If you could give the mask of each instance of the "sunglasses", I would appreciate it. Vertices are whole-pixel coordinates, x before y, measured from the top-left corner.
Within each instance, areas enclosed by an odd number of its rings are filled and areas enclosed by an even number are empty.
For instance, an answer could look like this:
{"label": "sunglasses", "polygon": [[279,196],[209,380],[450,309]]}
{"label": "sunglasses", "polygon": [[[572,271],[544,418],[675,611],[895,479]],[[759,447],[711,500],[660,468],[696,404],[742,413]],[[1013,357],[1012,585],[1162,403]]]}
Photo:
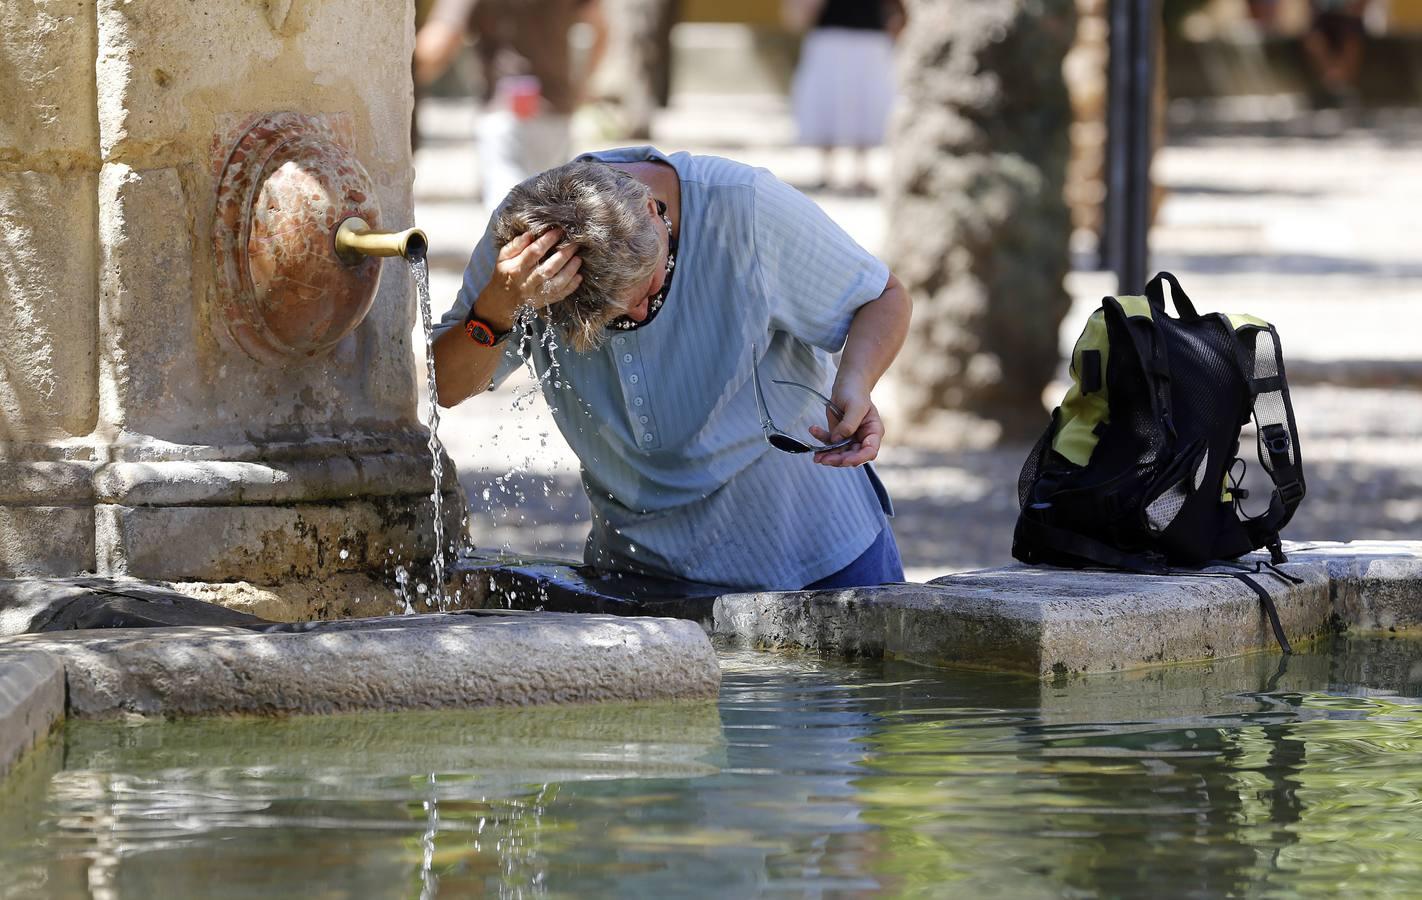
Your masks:
{"label": "sunglasses", "polygon": [[[753,371],[753,381],[764,435],[768,443],[777,450],[789,453],[800,453],[830,451],[843,448],[854,442],[853,436],[835,443],[825,445],[809,444],[778,428],[771,419],[765,399],[755,360],[755,350],[754,345],[752,349]],[[772,379],[773,384],[798,388],[811,394],[821,400],[838,419],[843,419],[844,413],[825,395],[806,385],[791,381]]]}

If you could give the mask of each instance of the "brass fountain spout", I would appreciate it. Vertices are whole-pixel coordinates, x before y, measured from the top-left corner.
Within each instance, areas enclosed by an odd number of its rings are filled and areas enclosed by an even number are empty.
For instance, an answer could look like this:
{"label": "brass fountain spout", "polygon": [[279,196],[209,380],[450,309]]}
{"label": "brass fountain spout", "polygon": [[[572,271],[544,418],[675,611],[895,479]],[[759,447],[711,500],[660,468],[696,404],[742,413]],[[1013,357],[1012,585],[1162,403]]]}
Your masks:
{"label": "brass fountain spout", "polygon": [[354,215],[341,221],[335,232],[335,252],[339,259],[348,265],[356,265],[366,256],[383,257],[400,256],[411,262],[425,258],[428,249],[427,235],[420,228],[411,228],[400,231],[374,231],[365,220]]}

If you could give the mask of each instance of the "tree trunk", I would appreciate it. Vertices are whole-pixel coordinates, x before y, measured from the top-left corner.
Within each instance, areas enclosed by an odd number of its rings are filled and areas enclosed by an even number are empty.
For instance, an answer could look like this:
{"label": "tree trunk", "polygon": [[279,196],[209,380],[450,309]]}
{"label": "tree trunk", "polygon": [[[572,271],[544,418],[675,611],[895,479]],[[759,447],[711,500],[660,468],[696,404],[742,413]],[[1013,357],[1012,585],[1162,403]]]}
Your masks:
{"label": "tree trunk", "polygon": [[907,414],[922,423],[939,417],[953,409],[1001,424],[1003,437],[1023,437],[1046,426],[1041,396],[1058,365],[1058,328],[1070,302],[1062,281],[1069,267],[1070,216],[1063,196],[1072,113],[1062,73],[1062,61],[1074,38],[1074,0],[908,0],[908,24],[900,39],[901,107],[896,115],[886,248],[890,263],[915,300],[914,325],[897,369]]}

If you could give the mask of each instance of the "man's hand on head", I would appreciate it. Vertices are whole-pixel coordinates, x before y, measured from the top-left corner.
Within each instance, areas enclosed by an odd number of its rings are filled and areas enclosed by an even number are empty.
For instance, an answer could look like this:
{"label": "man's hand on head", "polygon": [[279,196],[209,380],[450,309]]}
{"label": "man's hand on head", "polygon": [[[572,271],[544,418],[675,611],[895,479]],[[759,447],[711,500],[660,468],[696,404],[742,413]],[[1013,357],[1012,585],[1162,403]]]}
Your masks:
{"label": "man's hand on head", "polygon": [[527,231],[512,239],[500,249],[493,275],[479,298],[478,306],[482,314],[499,318],[499,323],[511,326],[519,310],[526,306],[539,311],[569,297],[583,281],[579,270],[582,264],[577,245],[570,243],[554,250],[563,235],[561,229],[554,228],[537,235]]}

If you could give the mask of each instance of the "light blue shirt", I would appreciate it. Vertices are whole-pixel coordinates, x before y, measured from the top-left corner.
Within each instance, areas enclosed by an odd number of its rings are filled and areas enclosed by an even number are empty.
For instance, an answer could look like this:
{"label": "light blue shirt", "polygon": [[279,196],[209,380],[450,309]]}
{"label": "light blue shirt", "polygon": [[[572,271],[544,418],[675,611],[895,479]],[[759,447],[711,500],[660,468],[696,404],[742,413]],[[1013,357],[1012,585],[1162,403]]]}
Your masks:
{"label": "light blue shirt", "polygon": [[[591,565],[747,589],[798,589],[848,565],[873,543],[892,510],[872,468],[842,469],[815,465],[810,455],[775,451],[764,441],[751,377],[754,345],[773,418],[791,434],[822,405],[801,391],[773,386],[770,379],[792,379],[829,393],[833,378],[832,354],[842,349],[854,311],[883,292],[889,276],[886,266],[855,243],[815,204],[768,172],[726,159],[638,147],[587,154],[608,162],[658,160],[673,165],[681,181],[681,219],[677,260],[669,294],[655,319],[635,330],[610,332],[606,345],[591,354],[573,353],[539,319],[526,339],[509,338],[495,386],[530,358],[555,421],[582,464],[582,479],[594,513],[585,559]],[[436,327],[439,332],[461,325],[493,270],[498,249],[487,230],[471,256],[456,303]]]}

